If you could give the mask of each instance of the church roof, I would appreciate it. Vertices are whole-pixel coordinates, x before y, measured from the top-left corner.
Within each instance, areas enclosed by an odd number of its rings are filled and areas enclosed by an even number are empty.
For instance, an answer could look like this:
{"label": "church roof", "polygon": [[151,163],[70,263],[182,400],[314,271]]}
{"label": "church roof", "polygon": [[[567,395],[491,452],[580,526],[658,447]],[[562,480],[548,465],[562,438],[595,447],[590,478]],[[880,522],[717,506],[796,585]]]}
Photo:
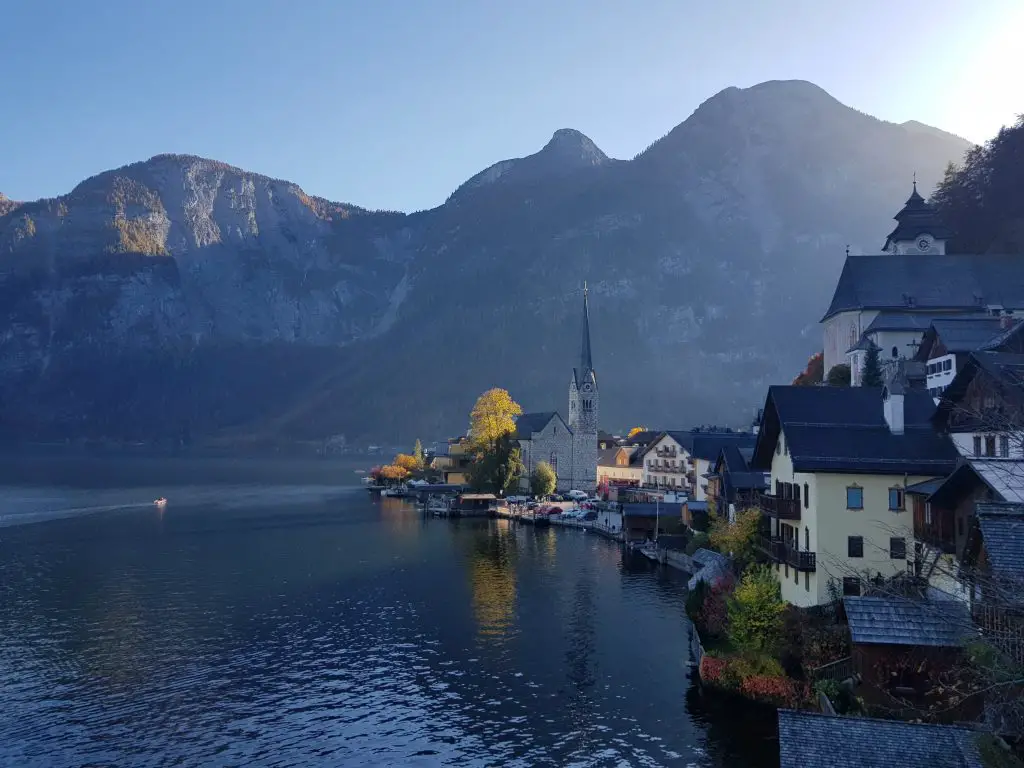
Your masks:
{"label": "church roof", "polygon": [[861,310],[917,310],[925,314],[931,311],[979,311],[990,305],[998,305],[1008,309],[1024,309],[1024,256],[1014,255],[887,254],[875,255],[852,255],[847,257],[830,305],[822,320],[826,320],[841,312]]}
{"label": "church roof", "polygon": [[893,241],[912,241],[922,234],[928,234],[937,239],[950,239],[953,235],[952,231],[943,224],[935,207],[926,201],[917,191],[915,181],[913,190],[904,207],[894,218],[898,222],[896,227],[888,236],[883,246],[884,251]]}
{"label": "church roof", "polygon": [[593,370],[590,333],[589,318],[588,291],[584,286],[583,316],[581,345],[579,365],[573,369],[574,379],[578,387],[581,384],[583,379],[590,375],[596,381],[596,376]]}
{"label": "church roof", "polygon": [[550,422],[554,418],[558,418],[563,424],[567,431],[571,431],[561,418],[557,412],[535,412],[531,413],[525,413],[519,416],[516,422],[516,432],[515,437],[519,440],[531,440],[534,433],[542,431]]}

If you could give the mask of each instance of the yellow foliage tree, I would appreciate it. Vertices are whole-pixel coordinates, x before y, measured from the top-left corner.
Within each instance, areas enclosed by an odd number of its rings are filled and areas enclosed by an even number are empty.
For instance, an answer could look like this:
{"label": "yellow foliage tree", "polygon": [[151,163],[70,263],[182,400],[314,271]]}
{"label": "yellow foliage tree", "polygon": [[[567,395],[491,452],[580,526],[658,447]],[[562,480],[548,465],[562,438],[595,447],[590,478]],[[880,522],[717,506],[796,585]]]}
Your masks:
{"label": "yellow foliage tree", "polygon": [[648,431],[646,427],[642,426],[638,426],[630,429],[627,435],[627,439],[632,437],[639,433]]}
{"label": "yellow foliage tree", "polygon": [[422,465],[421,461],[417,460],[415,456],[403,453],[399,453],[395,457],[392,464],[405,470],[409,475],[422,469]]}
{"label": "yellow foliage tree", "polygon": [[724,554],[730,554],[741,566],[754,561],[758,544],[760,512],[757,508],[750,508],[738,512],[734,523],[730,523],[727,518],[716,513],[709,514],[710,521],[709,532],[710,543],[716,550]]}
{"label": "yellow foliage tree", "polygon": [[507,390],[499,388],[493,388],[480,395],[471,411],[469,435],[475,449],[479,451],[485,451],[493,448],[500,437],[515,431],[515,418],[522,414],[522,407],[513,400]]}
{"label": "yellow foliage tree", "polygon": [[403,467],[393,464],[389,464],[380,468],[380,477],[387,481],[394,482],[399,482],[404,480],[409,476],[409,472]]}

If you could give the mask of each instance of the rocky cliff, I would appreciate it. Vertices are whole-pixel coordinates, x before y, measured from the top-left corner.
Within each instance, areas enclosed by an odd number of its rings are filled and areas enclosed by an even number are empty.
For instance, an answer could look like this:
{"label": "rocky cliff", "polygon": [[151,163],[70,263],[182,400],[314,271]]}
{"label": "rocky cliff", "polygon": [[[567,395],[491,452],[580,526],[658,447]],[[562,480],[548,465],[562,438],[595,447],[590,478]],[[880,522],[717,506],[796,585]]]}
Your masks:
{"label": "rocky cliff", "polygon": [[373,439],[439,436],[461,429],[474,397],[487,386],[504,385],[529,409],[564,408],[583,279],[591,286],[594,354],[602,392],[602,421],[614,429],[632,421],[677,426],[696,421],[745,421],[770,382],[789,381],[820,342],[816,323],[827,303],[847,245],[854,251],[877,251],[915,171],[925,189],[969,146],[961,139],[918,124],[893,125],[852,110],[808,82],[770,82],[744,90],[728,88],[700,106],[691,117],[630,162],[610,159],[582,133],[563,128],[536,155],[497,163],[465,182],[440,208],[412,215],[371,211],[307,196],[300,187],[196,157],[162,156],[93,177],[61,198],[0,207],[0,421],[10,435],[154,437],[184,435],[239,439],[336,435]]}

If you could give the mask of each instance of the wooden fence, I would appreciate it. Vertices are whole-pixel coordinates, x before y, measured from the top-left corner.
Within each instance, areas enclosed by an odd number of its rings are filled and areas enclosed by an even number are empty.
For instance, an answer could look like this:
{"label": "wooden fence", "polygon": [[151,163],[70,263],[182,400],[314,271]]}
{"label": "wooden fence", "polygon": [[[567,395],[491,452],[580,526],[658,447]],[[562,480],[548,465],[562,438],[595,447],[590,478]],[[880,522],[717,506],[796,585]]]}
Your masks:
{"label": "wooden fence", "polygon": [[833,680],[838,683],[849,678],[854,676],[855,672],[852,657],[848,656],[835,661],[810,670],[808,674],[812,682],[816,682],[820,680]]}

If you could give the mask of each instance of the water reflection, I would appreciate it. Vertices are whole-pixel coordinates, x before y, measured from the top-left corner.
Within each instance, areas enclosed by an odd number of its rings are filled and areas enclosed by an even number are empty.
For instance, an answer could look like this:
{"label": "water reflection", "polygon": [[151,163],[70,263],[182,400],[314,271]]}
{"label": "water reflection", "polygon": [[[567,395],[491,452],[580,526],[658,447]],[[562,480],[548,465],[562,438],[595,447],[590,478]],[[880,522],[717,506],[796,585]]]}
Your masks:
{"label": "water reflection", "polygon": [[412,504],[400,498],[388,497],[379,498],[379,507],[381,517],[391,532],[407,538],[415,538],[419,536],[423,525],[422,513]]}
{"label": "water reflection", "polygon": [[484,524],[469,524],[475,528],[473,537],[468,539],[471,547],[468,572],[473,612],[478,626],[478,638],[485,641],[501,641],[509,632],[514,622],[516,594],[516,569],[517,544],[508,520],[499,520]]}

